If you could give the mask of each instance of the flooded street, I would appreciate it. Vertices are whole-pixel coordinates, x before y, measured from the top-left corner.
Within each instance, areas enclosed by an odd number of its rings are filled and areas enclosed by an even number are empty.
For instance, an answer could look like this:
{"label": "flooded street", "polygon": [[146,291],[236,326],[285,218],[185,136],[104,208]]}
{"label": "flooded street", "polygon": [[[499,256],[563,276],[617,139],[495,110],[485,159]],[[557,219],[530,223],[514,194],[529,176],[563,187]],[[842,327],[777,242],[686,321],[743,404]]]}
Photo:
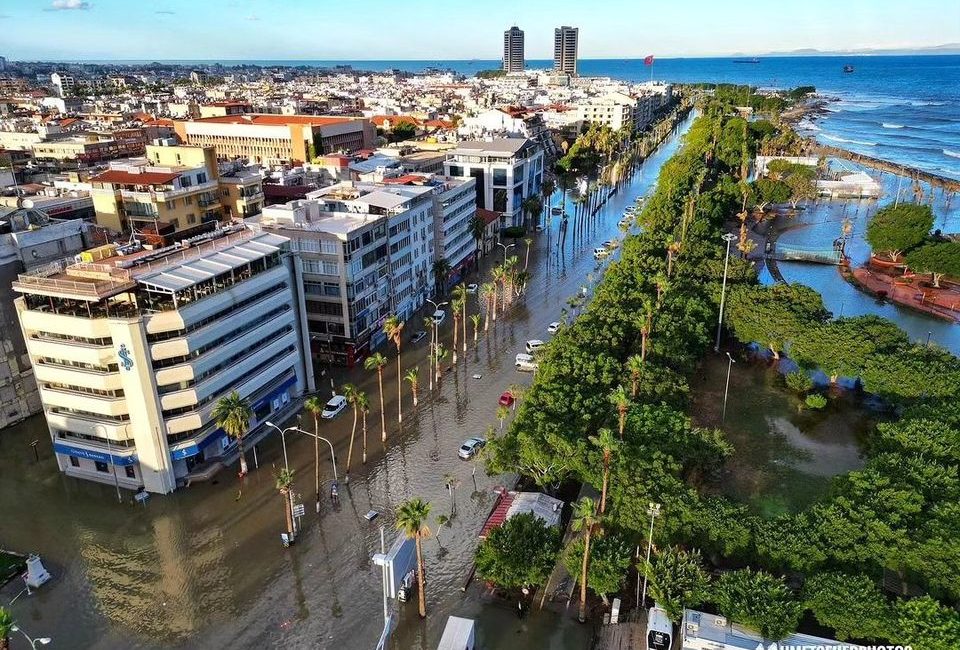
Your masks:
{"label": "flooded street", "polygon": [[[826,306],[836,316],[879,315],[894,321],[915,341],[926,341],[929,332],[930,340],[960,355],[960,325],[900,306],[888,301],[882,302],[842,279],[836,267],[792,262],[778,262],[780,271],[787,282],[800,282],[820,292]],[[868,173],[882,182],[884,194],[879,201],[857,200],[820,201],[809,205],[793,220],[787,223],[778,241],[782,244],[830,249],[834,239],[840,236],[844,220],[849,219],[854,227],[846,248],[852,266],[861,266],[869,259],[870,248],[864,239],[867,224],[878,208],[894,202],[900,188],[901,202],[913,200],[909,178],[899,181],[896,176],[867,169]],[[960,199],[949,200],[939,189],[933,195],[934,228],[946,233],[960,232]],[[761,281],[769,285],[775,281],[765,266],[760,273]],[[924,203],[930,203],[929,188],[924,184]],[[852,163],[844,162],[845,167],[857,169]]]}
{"label": "flooded street", "polygon": [[[278,537],[284,528],[283,503],[272,478],[283,459],[279,436],[272,436],[257,448],[257,470],[248,451],[251,472],[239,490],[234,468],[223,471],[213,480],[134,506],[127,492],[119,504],[113,487],[69,479],[57,471],[47,430],[40,416],[0,432],[0,548],[40,554],[55,579],[32,596],[18,595],[22,584],[10,583],[0,594],[20,624],[32,635],[53,637],[55,648],[307,648],[368,649],[375,646],[383,624],[380,573],[369,558],[380,549],[379,526],[386,526],[388,546],[395,537],[392,510],[405,499],[418,495],[433,504],[429,527],[436,532],[438,514],[451,515],[450,522],[424,543],[428,618],[420,622],[414,604],[402,605],[392,648],[434,648],[450,613],[478,618],[477,642],[484,648],[584,648],[590,631],[569,617],[538,611],[521,621],[505,605],[483,603],[476,587],[461,592],[471,566],[479,530],[494,501],[493,487],[511,484],[514,477],[486,476],[481,463],[460,461],[456,452],[461,442],[496,425],[497,397],[512,384],[529,384],[531,376],[514,370],[514,356],[529,338],[548,339],[547,324],[559,319],[568,299],[601,276],[591,253],[596,245],[619,234],[617,223],[626,205],[652,187],[659,169],[679,145],[675,134],[647,161],[627,189],[612,197],[588,229],[574,237],[573,219],[563,248],[558,247],[559,217],[555,216],[531,246],[527,295],[473,344],[472,324],[468,323],[468,351],[432,393],[428,388],[425,341],[402,348],[404,369],[420,365],[420,406],[414,410],[407,385],[403,386],[404,427],[398,427],[395,351],[383,351],[391,361],[383,370],[388,443],[382,447],[376,374],[360,370],[330,373],[339,386],[345,380],[359,385],[370,397],[372,410],[368,418],[368,463],[361,466],[359,426],[349,487],[342,486],[352,415],[349,411],[320,425],[320,432],[334,441],[341,478],[341,506],[335,510],[324,495],[320,518],[314,513],[313,440],[293,432],[287,436],[287,451],[306,513],[296,545],[284,550]],[[452,317],[441,326],[445,346],[452,346]],[[323,479],[332,479],[328,451],[321,451]],[[524,262],[525,246],[520,240],[513,252]],[[453,500],[446,489],[447,475],[454,478]],[[330,388],[326,379],[317,381],[323,397]],[[371,523],[363,517],[370,509],[380,513]],[[476,297],[470,296],[470,313],[477,311]],[[410,323],[404,341],[420,326]],[[29,443],[38,439],[38,461]],[[304,427],[313,430],[312,418],[305,417]]]}

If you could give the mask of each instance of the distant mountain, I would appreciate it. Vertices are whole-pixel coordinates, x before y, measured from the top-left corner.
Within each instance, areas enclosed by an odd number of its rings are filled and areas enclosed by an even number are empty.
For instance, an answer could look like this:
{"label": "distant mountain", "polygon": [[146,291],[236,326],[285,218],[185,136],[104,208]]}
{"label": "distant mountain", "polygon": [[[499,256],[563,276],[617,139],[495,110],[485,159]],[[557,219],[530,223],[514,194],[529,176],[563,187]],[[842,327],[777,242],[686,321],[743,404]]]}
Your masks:
{"label": "distant mountain", "polygon": [[960,43],[949,43],[940,45],[909,48],[865,48],[846,50],[820,50],[813,48],[804,48],[787,51],[765,53],[761,56],[832,56],[855,55],[913,55],[936,54],[960,54]]}

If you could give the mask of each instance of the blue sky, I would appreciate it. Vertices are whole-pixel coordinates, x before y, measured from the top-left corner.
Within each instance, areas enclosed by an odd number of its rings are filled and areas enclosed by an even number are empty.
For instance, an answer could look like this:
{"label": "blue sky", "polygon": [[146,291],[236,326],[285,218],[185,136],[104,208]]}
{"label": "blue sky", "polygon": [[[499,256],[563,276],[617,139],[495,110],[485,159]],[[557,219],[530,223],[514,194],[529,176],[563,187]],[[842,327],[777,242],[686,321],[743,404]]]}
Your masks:
{"label": "blue sky", "polygon": [[514,23],[526,31],[527,59],[546,58],[552,55],[552,29],[562,23],[580,27],[580,56],[584,58],[626,58],[655,54],[659,56],[702,56],[789,50],[799,48],[834,49],[912,47],[960,42],[960,3],[955,0],[916,0],[910,3],[888,0],[806,0],[802,2],[771,2],[767,0],[687,0],[663,2],[648,0],[478,0],[471,1],[413,0],[0,0],[0,55],[14,59],[496,59],[501,55],[502,31]]}

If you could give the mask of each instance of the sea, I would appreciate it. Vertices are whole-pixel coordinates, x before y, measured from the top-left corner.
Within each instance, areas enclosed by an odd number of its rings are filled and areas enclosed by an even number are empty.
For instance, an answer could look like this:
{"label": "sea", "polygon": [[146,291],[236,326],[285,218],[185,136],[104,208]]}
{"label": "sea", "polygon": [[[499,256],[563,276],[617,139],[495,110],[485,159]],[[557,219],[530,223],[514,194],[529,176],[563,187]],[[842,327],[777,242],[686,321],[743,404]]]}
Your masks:
{"label": "sea", "polygon": [[[960,55],[850,56],[810,56],[762,57],[755,59],[717,58],[656,58],[650,67],[638,59],[582,59],[577,63],[580,75],[610,77],[629,81],[662,80],[672,82],[706,82],[748,84],[760,87],[787,88],[802,85],[814,85],[818,92],[832,99],[823,115],[799,125],[819,141],[960,180]],[[450,70],[469,76],[481,70],[501,67],[499,60],[290,61],[252,60],[248,61],[164,61],[188,65],[237,65],[331,67],[347,64],[357,70],[374,71],[401,70],[415,73],[430,69]],[[527,69],[550,69],[552,60],[528,60]],[[852,66],[852,72],[844,72],[844,66]]]}

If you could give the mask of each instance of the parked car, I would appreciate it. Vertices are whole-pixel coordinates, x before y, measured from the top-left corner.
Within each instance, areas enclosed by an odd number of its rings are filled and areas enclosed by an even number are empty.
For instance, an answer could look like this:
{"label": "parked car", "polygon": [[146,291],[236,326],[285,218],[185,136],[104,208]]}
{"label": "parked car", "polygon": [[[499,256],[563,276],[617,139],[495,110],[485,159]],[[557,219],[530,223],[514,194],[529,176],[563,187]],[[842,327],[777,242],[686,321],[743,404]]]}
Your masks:
{"label": "parked car", "polygon": [[562,213],[562,208],[560,207],[555,207],[551,208],[551,214],[555,216],[563,214]]}
{"label": "parked car", "polygon": [[534,353],[545,345],[544,341],[538,339],[534,339],[526,342],[525,348],[528,354],[532,354]]}
{"label": "parked car", "polygon": [[446,318],[446,314],[444,310],[437,309],[433,314],[432,318],[435,325],[438,326],[442,324]]}
{"label": "parked car", "polygon": [[537,224],[535,227],[535,232],[543,232],[545,229],[543,225],[541,224]]}
{"label": "parked car", "polygon": [[596,259],[601,259],[605,257],[609,254],[609,250],[603,247],[599,247],[594,249],[593,254]]}
{"label": "parked car", "polygon": [[474,283],[471,283],[466,285],[466,292],[469,294],[476,294],[478,290],[478,284]]}
{"label": "parked car", "polygon": [[620,244],[615,240],[608,240],[604,242],[604,247],[609,251],[611,251],[616,248]]}
{"label": "parked car", "polygon": [[559,329],[562,323],[555,321],[549,324],[546,331],[550,334],[555,334]]}
{"label": "parked car", "polygon": [[423,340],[423,339],[427,337],[427,332],[423,330],[417,330],[412,336],[410,340],[410,344],[416,344]]}
{"label": "parked car", "polygon": [[477,437],[473,437],[464,441],[458,451],[458,456],[464,460],[469,460],[477,454],[479,450],[483,448],[486,442],[485,438]]}
{"label": "parked car", "polygon": [[520,353],[516,355],[515,364],[516,369],[520,371],[535,371],[538,367],[538,365],[534,359],[534,357],[528,354]]}
{"label": "parked car", "polygon": [[508,407],[513,405],[515,398],[509,390],[503,392],[500,396],[498,402],[499,405]]}
{"label": "parked car", "polygon": [[321,413],[321,417],[325,419],[333,419],[345,409],[347,405],[347,401],[344,395],[335,395],[326,403],[322,412]]}
{"label": "parked car", "polygon": [[618,223],[618,227],[621,228],[625,228],[629,227],[632,223],[632,218],[630,217],[623,217]]}

